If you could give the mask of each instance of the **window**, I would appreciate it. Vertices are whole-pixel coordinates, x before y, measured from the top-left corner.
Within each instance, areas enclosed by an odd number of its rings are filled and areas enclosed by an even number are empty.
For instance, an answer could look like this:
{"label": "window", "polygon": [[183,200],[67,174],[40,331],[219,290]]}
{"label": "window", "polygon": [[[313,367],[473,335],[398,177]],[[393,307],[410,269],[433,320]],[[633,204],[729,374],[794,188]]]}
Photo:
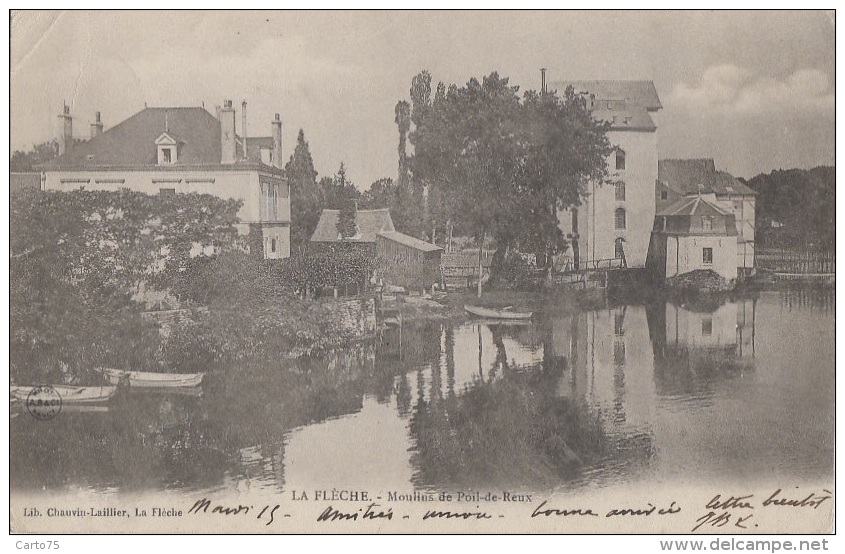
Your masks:
{"label": "window", "polygon": [[170,148],[166,148],[164,149],[163,150],[163,159],[164,163],[172,163],[172,151]]}
{"label": "window", "polygon": [[278,186],[277,184],[267,183],[262,183],[261,186],[262,206],[264,219],[272,221],[277,219]]}
{"label": "window", "polygon": [[713,262],[713,248],[708,247],[704,247],[706,248],[703,248],[703,263],[706,264],[712,264]]}
{"label": "window", "polygon": [[624,255],[624,239],[620,237],[615,239],[614,252],[615,258],[622,258]]}
{"label": "window", "polygon": [[702,217],[702,229],[706,231],[711,231],[712,229],[712,218],[708,217]]}
{"label": "window", "polygon": [[624,170],[626,166],[626,154],[624,150],[618,148],[616,155],[616,170]]}
{"label": "window", "polygon": [[160,188],[160,196],[170,196],[175,195],[175,189],[173,188]]}
{"label": "window", "polygon": [[668,200],[668,191],[660,191],[660,199],[663,200]]}
{"label": "window", "polygon": [[615,229],[626,229],[626,214],[625,209],[621,208],[615,209]]}
{"label": "window", "polygon": [[625,183],[621,181],[615,184],[615,201],[625,201],[625,196],[626,192]]}
{"label": "window", "polygon": [[611,101],[607,101],[607,108],[608,110],[612,110],[613,109],[613,105]]}
{"label": "window", "polygon": [[712,335],[712,327],[713,327],[711,318],[706,318],[702,320],[701,330],[702,328],[702,335],[708,335],[706,336]]}
{"label": "window", "polygon": [[271,241],[271,252],[274,253],[276,252],[277,248],[277,240],[276,238],[272,238]]}

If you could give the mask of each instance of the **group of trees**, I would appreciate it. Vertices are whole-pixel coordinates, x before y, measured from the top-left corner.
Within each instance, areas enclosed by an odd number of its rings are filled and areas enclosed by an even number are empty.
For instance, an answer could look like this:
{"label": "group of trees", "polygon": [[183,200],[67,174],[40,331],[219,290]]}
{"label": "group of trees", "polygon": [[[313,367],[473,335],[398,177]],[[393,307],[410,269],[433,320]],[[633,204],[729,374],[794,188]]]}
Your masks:
{"label": "group of trees", "polygon": [[817,167],[809,170],[795,169],[774,171],[756,176],[747,182],[748,186],[758,193],[756,208],[756,241],[763,248],[809,249],[831,252],[835,250],[835,167]]}
{"label": "group of trees", "polygon": [[127,190],[115,192],[96,191],[48,192],[22,188],[10,197],[10,287],[11,363],[13,375],[25,382],[55,382],[62,379],[76,380],[97,365],[143,368],[156,363],[159,341],[157,329],[143,320],[132,297],[139,282],[156,283],[162,288],[170,287],[197,252],[213,245],[216,249],[240,248],[235,227],[240,202],[203,195],[152,196]]}

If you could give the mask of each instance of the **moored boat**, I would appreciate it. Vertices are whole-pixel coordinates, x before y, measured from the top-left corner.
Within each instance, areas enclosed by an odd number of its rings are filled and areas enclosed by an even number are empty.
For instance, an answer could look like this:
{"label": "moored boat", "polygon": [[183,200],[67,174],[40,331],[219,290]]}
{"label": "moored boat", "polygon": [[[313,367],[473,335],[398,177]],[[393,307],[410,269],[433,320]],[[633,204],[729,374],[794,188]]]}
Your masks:
{"label": "moored boat", "polygon": [[130,387],[145,388],[171,388],[194,387],[199,386],[202,381],[205,374],[201,373],[186,374],[182,373],[163,373],[153,372],[131,371],[112,368],[99,368],[108,381],[113,384],[118,384],[127,379]]}
{"label": "moored boat", "polygon": [[534,312],[519,312],[511,311],[507,308],[501,309],[495,309],[465,305],[464,307],[467,312],[477,317],[500,320],[527,320],[532,318]]}
{"label": "moored boat", "polygon": [[[88,386],[82,387],[59,385],[48,386],[60,396],[62,405],[79,404],[86,404],[106,402],[112,398],[117,390],[117,386]],[[37,386],[10,386],[10,395],[22,402],[26,402],[30,394]]]}

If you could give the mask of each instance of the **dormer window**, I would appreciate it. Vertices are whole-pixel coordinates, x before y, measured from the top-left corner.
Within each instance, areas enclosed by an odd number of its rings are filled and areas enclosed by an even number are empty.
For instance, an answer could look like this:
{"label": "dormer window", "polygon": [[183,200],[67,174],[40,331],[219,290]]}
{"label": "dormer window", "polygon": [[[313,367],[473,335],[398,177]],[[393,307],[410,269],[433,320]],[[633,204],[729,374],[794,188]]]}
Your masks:
{"label": "dormer window", "polygon": [[157,147],[157,161],[158,165],[168,165],[176,163],[178,159],[178,140],[168,133],[164,132],[156,139],[155,143]]}

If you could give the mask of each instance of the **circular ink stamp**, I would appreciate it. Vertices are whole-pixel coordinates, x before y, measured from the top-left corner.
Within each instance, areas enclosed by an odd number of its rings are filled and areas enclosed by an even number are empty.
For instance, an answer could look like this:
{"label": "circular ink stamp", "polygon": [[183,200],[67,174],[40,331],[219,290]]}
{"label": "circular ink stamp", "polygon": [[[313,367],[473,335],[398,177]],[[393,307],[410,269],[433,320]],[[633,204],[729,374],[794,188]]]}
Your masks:
{"label": "circular ink stamp", "polygon": [[48,420],[53,418],[61,411],[62,405],[62,399],[59,393],[52,387],[48,385],[40,385],[33,388],[29,393],[26,400],[26,407],[31,416],[39,420]]}

